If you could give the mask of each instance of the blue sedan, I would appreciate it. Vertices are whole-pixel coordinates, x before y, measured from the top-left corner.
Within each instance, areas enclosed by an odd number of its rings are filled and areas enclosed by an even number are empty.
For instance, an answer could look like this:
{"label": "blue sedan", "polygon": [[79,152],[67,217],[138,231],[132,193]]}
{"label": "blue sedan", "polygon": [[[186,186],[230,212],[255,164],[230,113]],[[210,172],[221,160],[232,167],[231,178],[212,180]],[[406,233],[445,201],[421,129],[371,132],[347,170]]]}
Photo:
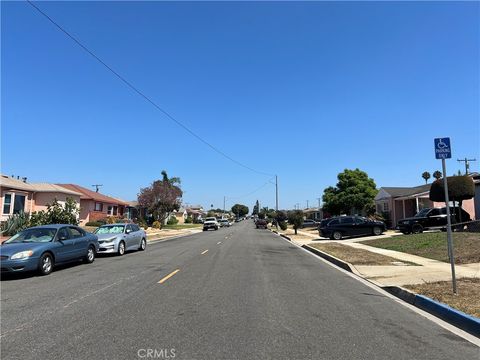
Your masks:
{"label": "blue sedan", "polygon": [[42,275],[47,275],[51,273],[55,265],[78,260],[83,260],[87,263],[92,263],[94,260],[99,247],[98,239],[96,235],[87,232],[77,226],[61,224],[55,224],[29,228],[18,233],[3,243],[0,247],[0,255],[1,273],[10,273],[30,271],[37,271]]}

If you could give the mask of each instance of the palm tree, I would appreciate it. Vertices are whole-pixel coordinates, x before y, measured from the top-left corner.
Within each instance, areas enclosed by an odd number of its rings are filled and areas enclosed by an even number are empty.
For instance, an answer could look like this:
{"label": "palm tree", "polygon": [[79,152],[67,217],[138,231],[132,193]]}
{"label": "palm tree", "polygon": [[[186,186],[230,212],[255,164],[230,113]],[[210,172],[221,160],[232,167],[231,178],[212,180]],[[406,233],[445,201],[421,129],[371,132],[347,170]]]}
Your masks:
{"label": "palm tree", "polygon": [[437,172],[436,170],[433,174],[433,177],[438,180],[438,179],[442,178],[442,172],[441,172],[437,170]]}
{"label": "palm tree", "polygon": [[422,173],[422,177],[425,181],[427,185],[428,182],[428,178],[429,179],[431,178],[431,174],[427,171],[426,171]]}

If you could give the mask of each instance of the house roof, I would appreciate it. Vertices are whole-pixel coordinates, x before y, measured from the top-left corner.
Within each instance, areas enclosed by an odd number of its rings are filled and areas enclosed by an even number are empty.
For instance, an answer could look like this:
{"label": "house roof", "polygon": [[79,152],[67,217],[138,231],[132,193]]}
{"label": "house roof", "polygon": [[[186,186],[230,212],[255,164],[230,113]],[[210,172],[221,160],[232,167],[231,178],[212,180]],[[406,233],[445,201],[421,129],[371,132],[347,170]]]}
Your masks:
{"label": "house roof", "polygon": [[72,195],[81,196],[81,193],[55,184],[47,183],[27,183],[21,180],[10,177],[9,176],[1,175],[0,179],[1,179],[0,183],[3,188],[9,188],[26,191],[33,192],[43,192],[62,193]]}
{"label": "house roof", "polygon": [[416,194],[424,193],[429,191],[431,186],[431,184],[424,184],[424,185],[413,187],[384,187],[380,188],[382,189],[386,192],[392,197],[396,197],[409,196]]}
{"label": "house roof", "polygon": [[81,193],[81,199],[86,200],[92,200],[100,202],[115,204],[124,206],[128,205],[126,202],[110,197],[83,187],[75,184],[56,184],[62,187]]}

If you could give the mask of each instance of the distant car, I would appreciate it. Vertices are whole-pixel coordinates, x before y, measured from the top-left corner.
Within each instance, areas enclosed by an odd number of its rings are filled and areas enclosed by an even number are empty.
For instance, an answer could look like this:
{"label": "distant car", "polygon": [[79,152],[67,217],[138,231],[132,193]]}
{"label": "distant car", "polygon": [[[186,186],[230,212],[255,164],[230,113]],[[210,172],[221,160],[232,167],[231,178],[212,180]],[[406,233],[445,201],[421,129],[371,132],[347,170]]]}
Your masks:
{"label": "distant car", "polygon": [[302,225],[302,228],[309,227],[317,227],[319,226],[319,222],[313,221],[315,220],[308,219],[304,220],[304,221]]}
{"label": "distant car", "polygon": [[99,246],[99,253],[115,253],[120,256],[124,255],[127,250],[140,250],[142,251],[146,249],[146,232],[137,225],[136,224],[118,223],[116,224],[110,224],[104,225],[96,229],[94,233],[98,236]]}
{"label": "distant car", "polygon": [[268,224],[266,220],[264,219],[258,219],[256,222],[256,228],[258,229],[260,228],[267,229],[267,224]]}
{"label": "distant car", "polygon": [[[397,222],[397,229],[405,234],[416,233],[420,233],[428,229],[439,229],[444,230],[447,226],[446,206],[442,208],[425,208],[420,211],[413,217],[402,219]],[[470,215],[465,210],[451,207],[451,220],[452,224],[460,222],[467,222],[471,221]],[[463,225],[458,225],[454,228],[459,229],[463,228]],[[460,211],[461,213],[461,220],[460,217]]]}
{"label": "distant car", "polygon": [[327,237],[335,240],[339,240],[346,236],[381,235],[386,229],[385,223],[358,216],[341,216],[332,218],[327,221],[322,221],[319,227],[319,235],[323,237]]}
{"label": "distant car", "polygon": [[62,224],[55,224],[29,228],[18,233],[3,243],[0,247],[0,257],[1,273],[10,273],[32,271],[37,271],[42,275],[47,275],[51,273],[56,265],[73,261],[82,260],[87,263],[92,263],[99,248],[98,240],[96,235],[89,233],[77,226]]}
{"label": "distant car", "polygon": [[231,224],[228,219],[222,219],[218,220],[219,225],[222,227],[230,227],[231,225]]}
{"label": "distant car", "polygon": [[207,231],[211,229],[218,230],[220,226],[220,225],[215,217],[207,217],[204,222],[203,225],[203,231]]}

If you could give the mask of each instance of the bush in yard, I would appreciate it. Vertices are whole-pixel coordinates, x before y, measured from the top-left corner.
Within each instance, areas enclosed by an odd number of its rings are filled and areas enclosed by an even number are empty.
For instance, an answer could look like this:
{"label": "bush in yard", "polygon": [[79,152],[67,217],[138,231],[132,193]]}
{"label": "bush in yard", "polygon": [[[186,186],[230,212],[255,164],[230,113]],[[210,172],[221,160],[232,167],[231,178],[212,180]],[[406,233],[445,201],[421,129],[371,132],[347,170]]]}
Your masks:
{"label": "bush in yard", "polygon": [[167,220],[167,225],[174,225],[178,224],[178,219],[175,217],[170,217],[168,221]]}
{"label": "bush in yard", "polygon": [[283,229],[283,231],[287,230],[287,225],[286,221],[282,221],[278,223],[280,224],[279,225],[282,231]]}
{"label": "bush in yard", "polygon": [[299,210],[293,210],[295,211],[290,211],[288,214],[288,219],[291,224],[292,224],[295,231],[295,234],[297,234],[297,229],[302,227],[301,226],[303,225],[304,217],[303,211]]}
{"label": "bush in yard", "polygon": [[6,221],[2,222],[1,227],[1,235],[12,236],[21,231],[29,227],[29,219],[30,217],[28,213],[20,212],[21,213],[10,215]]}
{"label": "bush in yard", "polygon": [[154,221],[152,225],[152,227],[156,229],[160,229],[161,227],[161,223],[158,221]]}
{"label": "bush in yard", "polygon": [[189,216],[185,219],[185,223],[188,224],[194,223],[193,222],[193,218],[190,216]]}
{"label": "bush in yard", "polygon": [[90,221],[92,222],[88,222],[84,225],[86,226],[95,227],[99,227],[103,225],[104,225],[104,223],[99,221]]}
{"label": "bush in yard", "polygon": [[52,203],[47,205],[47,210],[32,213],[30,217],[30,226],[35,226],[53,224],[67,224],[78,225],[78,218],[79,210],[75,201],[71,198],[67,198],[64,207],[55,199]]}

